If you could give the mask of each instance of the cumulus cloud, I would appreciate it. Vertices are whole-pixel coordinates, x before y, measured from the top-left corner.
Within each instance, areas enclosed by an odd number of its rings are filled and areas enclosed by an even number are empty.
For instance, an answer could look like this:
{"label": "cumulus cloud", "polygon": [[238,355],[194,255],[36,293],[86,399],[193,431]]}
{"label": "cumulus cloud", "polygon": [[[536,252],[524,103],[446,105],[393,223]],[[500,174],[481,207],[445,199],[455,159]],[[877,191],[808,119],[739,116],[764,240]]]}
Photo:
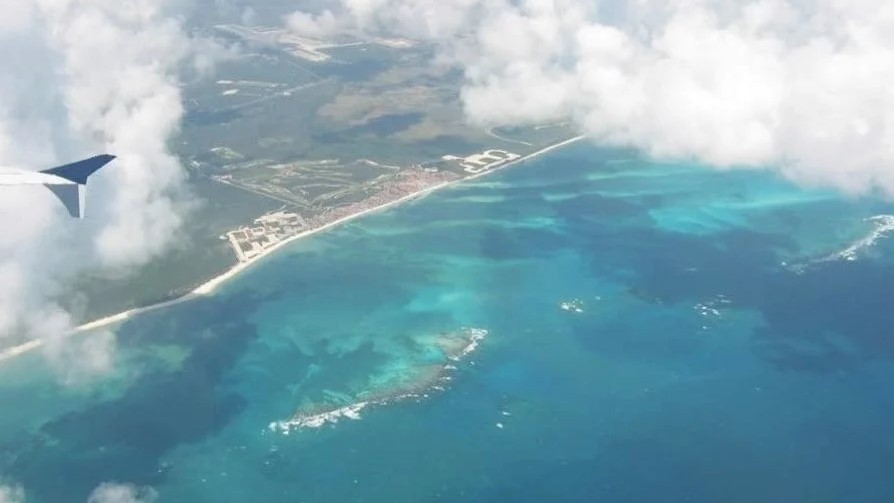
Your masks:
{"label": "cumulus cloud", "polygon": [[[213,44],[190,37],[176,14],[177,0],[5,0],[0,23],[0,108],[0,166],[42,169],[106,151],[120,157],[90,181],[86,222],[71,220],[49,192],[40,187],[3,187],[0,202],[0,304],[0,347],[9,336],[42,337],[54,342],[71,327],[73,319],[56,301],[66,285],[83,267],[128,270],[160,254],[176,235],[190,200],[184,189],[184,171],[166,146],[178,129],[183,113],[180,78],[185,67],[198,72],[211,65],[215,50]],[[83,359],[94,369],[104,366],[100,349],[114,347],[106,338],[103,343],[90,342],[95,357]]]}
{"label": "cumulus cloud", "polygon": [[78,337],[67,337],[64,330],[69,327],[64,314],[57,314],[48,321],[58,325],[44,328],[34,333],[43,334],[46,342],[44,352],[48,360],[56,370],[60,381],[66,385],[74,386],[91,381],[93,379],[107,375],[114,367],[117,344],[117,339],[114,332],[105,329],[79,335]]}
{"label": "cumulus cloud", "polygon": [[894,4],[886,0],[530,0],[342,0],[336,15],[292,15],[288,24],[294,31],[311,33],[341,24],[372,32],[407,36],[435,44],[443,60],[463,68],[466,78],[462,96],[469,119],[480,124],[526,124],[572,117],[586,133],[602,144],[633,146],[660,157],[695,159],[717,167],[770,167],[803,184],[834,187],[855,194],[878,190],[894,196],[894,93],[889,92],[894,73]]}
{"label": "cumulus cloud", "polygon": [[145,487],[137,487],[129,484],[107,483],[103,483],[92,492],[88,499],[87,503],[152,503],[156,501],[158,496],[156,491],[151,488]]}
{"label": "cumulus cloud", "polygon": [[21,487],[15,486],[4,486],[0,485],[0,503],[25,503],[25,494]]}
{"label": "cumulus cloud", "polygon": [[286,20],[287,26],[293,31],[299,34],[310,37],[319,38],[327,37],[337,33],[347,27],[342,18],[337,17],[329,10],[325,10],[320,13],[316,14],[301,12],[295,12],[289,15]]}

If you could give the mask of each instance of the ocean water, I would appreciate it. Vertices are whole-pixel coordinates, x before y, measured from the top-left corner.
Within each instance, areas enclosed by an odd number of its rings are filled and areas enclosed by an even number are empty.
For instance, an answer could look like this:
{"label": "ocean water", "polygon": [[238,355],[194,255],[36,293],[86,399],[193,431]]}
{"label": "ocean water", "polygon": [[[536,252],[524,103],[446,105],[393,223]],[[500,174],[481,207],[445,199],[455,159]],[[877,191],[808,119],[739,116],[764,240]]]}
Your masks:
{"label": "ocean water", "polygon": [[882,235],[867,241],[882,223],[867,218],[894,213],[892,206],[873,200],[847,200],[831,192],[802,190],[765,172],[718,172],[694,165],[654,163],[634,153],[579,145],[298,243],[264,261],[211,296],[134,319],[118,328],[118,353],[111,373],[87,379],[31,354],[0,366],[0,481],[25,487],[29,503],[83,501],[95,486],[110,481],[153,487],[164,502],[714,502],[889,502],[894,491],[894,393],[894,308],[894,244]]}

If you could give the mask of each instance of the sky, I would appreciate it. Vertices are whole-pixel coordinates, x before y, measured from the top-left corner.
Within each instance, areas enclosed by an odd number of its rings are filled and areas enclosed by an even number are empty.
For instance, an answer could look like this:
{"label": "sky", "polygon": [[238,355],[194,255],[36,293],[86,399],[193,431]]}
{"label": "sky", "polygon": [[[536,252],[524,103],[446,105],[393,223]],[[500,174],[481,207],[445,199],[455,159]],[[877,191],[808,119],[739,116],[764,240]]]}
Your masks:
{"label": "sky", "polygon": [[850,194],[894,193],[894,94],[888,84],[894,80],[894,2],[881,0],[337,0],[324,10],[293,13],[285,22],[295,32],[317,37],[351,29],[409,37],[434,44],[439,63],[457,66],[466,72],[462,98],[469,121],[488,125],[538,123],[571,118],[599,144],[636,147],[658,158],[695,160],[717,168],[773,169],[804,186],[831,187]]}

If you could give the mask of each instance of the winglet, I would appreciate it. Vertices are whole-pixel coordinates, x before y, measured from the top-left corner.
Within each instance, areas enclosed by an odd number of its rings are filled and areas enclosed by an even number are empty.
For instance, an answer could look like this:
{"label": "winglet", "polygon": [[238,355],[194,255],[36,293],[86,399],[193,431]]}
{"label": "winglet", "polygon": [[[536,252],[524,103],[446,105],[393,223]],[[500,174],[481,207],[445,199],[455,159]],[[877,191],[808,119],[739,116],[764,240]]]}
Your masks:
{"label": "winglet", "polygon": [[51,174],[81,185],[85,185],[89,176],[116,158],[114,155],[104,154],[84,160],[42,171],[42,173]]}
{"label": "winglet", "polygon": [[73,217],[81,219],[84,218],[85,198],[85,186],[74,184],[60,184],[54,185],[48,184],[44,186],[49,189],[64,205],[69,214]]}
{"label": "winglet", "polygon": [[71,216],[78,218],[84,218],[86,184],[88,177],[116,158],[112,155],[104,154],[80,161],[42,171],[41,173],[57,176],[73,183],[71,184],[44,184],[64,204]]}

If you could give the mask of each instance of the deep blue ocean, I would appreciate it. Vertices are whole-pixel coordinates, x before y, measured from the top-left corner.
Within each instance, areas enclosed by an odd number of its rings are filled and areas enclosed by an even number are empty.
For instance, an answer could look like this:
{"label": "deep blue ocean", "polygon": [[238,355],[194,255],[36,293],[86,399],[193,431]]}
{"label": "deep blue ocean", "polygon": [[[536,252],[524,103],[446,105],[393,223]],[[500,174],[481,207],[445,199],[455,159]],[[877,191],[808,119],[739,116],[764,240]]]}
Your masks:
{"label": "deep blue ocean", "polygon": [[[211,296],[133,319],[118,328],[118,355],[110,375],[66,382],[38,353],[0,364],[0,481],[25,487],[28,503],[81,502],[100,483],[111,481],[154,487],[161,502],[481,502],[519,503],[568,502],[837,502],[890,503],[894,496],[894,240],[865,241],[881,224],[867,218],[894,213],[894,207],[873,199],[850,200],[832,192],[801,189],[764,171],[721,172],[685,163],[655,163],[635,153],[578,145],[297,243],[262,262]],[[359,411],[359,418],[283,432],[268,426],[298,414],[323,412],[364,401],[376,402]],[[473,328],[489,333],[473,353],[454,362],[444,341]],[[412,398],[387,400],[412,391]]]}

